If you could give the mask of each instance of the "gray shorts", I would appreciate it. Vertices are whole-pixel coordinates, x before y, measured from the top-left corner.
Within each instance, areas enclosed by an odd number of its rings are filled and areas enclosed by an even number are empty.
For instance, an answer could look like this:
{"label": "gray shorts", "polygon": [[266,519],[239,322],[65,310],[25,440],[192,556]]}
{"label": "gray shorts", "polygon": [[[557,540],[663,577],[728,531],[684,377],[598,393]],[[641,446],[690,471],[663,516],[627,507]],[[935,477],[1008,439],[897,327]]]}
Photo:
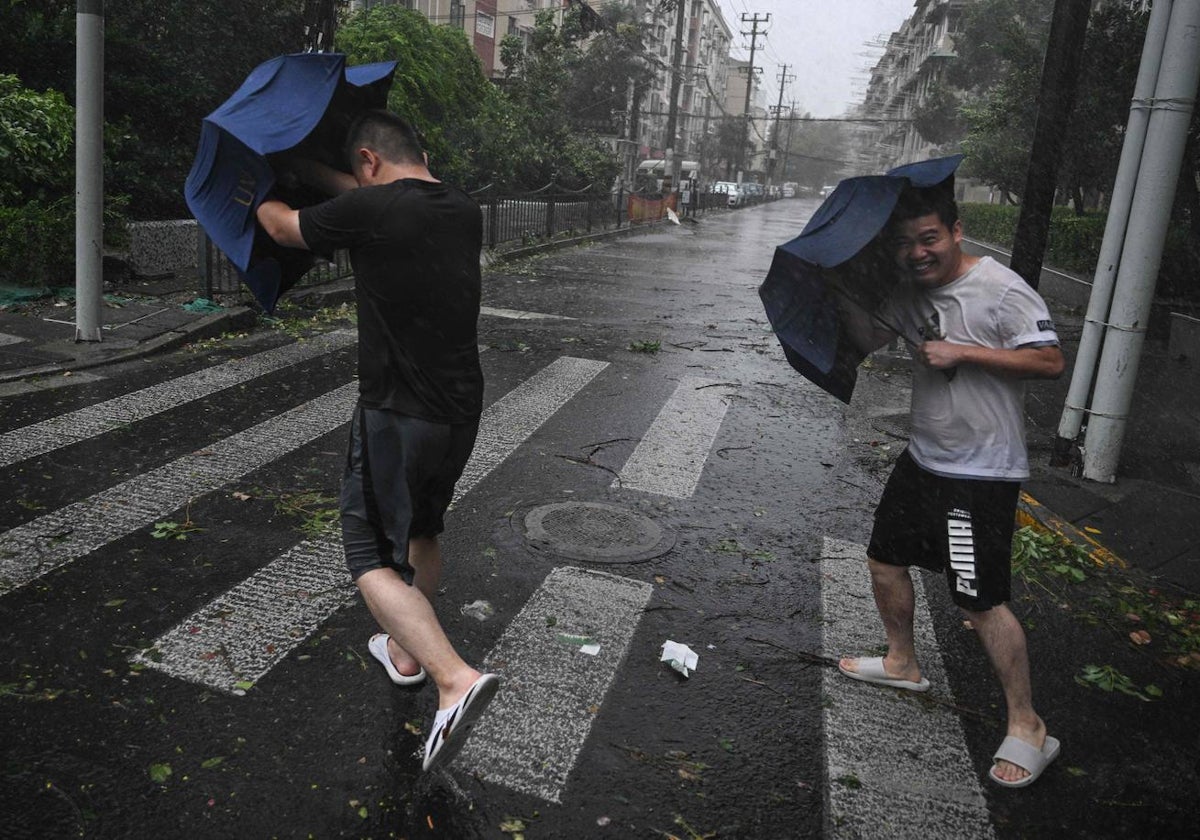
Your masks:
{"label": "gray shorts", "polygon": [[444,515],[452,500],[454,488],[470,456],[478,429],[478,421],[460,424],[439,424],[386,410],[358,407],[354,412],[340,498],[341,521],[346,560],[353,580],[374,568],[394,568],[411,585],[413,570],[408,561],[408,542],[411,538],[434,537],[444,530]]}

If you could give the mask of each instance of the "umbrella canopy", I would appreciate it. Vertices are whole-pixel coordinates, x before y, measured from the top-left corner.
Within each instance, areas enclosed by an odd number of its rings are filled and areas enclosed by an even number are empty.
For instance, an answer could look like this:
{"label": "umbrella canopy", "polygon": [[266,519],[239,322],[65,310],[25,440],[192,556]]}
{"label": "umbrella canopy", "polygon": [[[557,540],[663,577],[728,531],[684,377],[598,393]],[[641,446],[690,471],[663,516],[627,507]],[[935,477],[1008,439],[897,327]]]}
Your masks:
{"label": "umbrella canopy", "polygon": [[[346,56],[332,53],[305,53],[276,57],[254,68],[240,88],[225,102],[203,120],[196,157],[185,184],[185,197],[190,210],[215,244],[225,253],[266,311],[272,311],[278,299],[314,262],[309,253],[278,247],[259,228],[254,211],[277,184],[269,157],[288,151],[313,159],[345,172],[349,170],[342,151],[347,129],[356,115],[362,111],[385,106],[395,61],[346,68]],[[297,192],[281,196],[294,206],[307,206],[326,196]]]}
{"label": "umbrella canopy", "polygon": [[887,298],[897,279],[890,255],[878,246],[877,235],[883,230],[902,192],[909,186],[921,188],[940,186],[952,189],[954,173],[963,156],[957,155],[900,166],[881,176],[863,176],[842,180],[816,211],[797,238],[777,247],[769,273],[758,291],[769,320],[792,367],[837,398],[848,403],[856,382],[858,366],[865,356],[849,338],[841,320],[844,307],[855,306],[870,315]]}

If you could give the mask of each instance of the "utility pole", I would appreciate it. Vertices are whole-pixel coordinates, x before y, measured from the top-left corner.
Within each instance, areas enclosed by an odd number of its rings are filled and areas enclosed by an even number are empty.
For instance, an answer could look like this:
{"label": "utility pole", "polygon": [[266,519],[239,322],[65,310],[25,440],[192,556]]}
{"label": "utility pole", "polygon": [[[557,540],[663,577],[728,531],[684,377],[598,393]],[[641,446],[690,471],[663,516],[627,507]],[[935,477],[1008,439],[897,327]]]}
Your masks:
{"label": "utility pole", "polygon": [[778,102],[775,108],[775,123],[771,141],[771,149],[768,174],[768,186],[773,185],[778,146],[779,122],[783,107],[782,105],[785,85],[796,77],[787,73],[789,65],[783,64],[779,78],[780,84]]}
{"label": "utility pole", "polygon": [[103,265],[103,153],[104,0],[78,0],[76,19],[77,42],[76,47],[76,212],[75,233],[76,341],[100,342],[101,336]]}
{"label": "utility pole", "polygon": [[788,164],[790,159],[790,145],[795,113],[795,100],[791,100],[789,108],[789,119],[787,129],[787,137],[785,143],[784,159],[781,180],[786,181]]}
{"label": "utility pole", "polygon": [[741,19],[743,24],[750,23],[752,27],[750,32],[742,31],[741,35],[751,37],[750,55],[747,70],[744,111],[744,124],[745,135],[739,155],[740,159],[739,169],[744,171],[746,148],[749,142],[752,85],[756,69],[754,63],[754,56],[756,51],[757,37],[765,32],[760,33],[758,27],[760,23],[765,24],[770,22],[770,14],[768,13],[761,17],[756,12],[752,15],[743,12]]}
{"label": "utility pole", "polygon": [[1056,185],[1056,178],[1063,136],[1074,105],[1078,83],[1078,69],[1081,61],[1091,5],[1090,0],[1056,0],[1042,73],[1038,109],[1025,187],[1021,197],[1021,210],[1016,229],[1010,267],[1036,289],[1039,282]]}
{"label": "utility pole", "polygon": [[[676,22],[672,63],[669,106],[665,145],[670,163],[670,175],[672,192],[678,187],[681,164],[676,141],[678,118],[678,103],[681,80],[683,46],[682,42],[687,0],[673,0],[676,13]],[[661,8],[669,8],[671,0],[665,0]]]}

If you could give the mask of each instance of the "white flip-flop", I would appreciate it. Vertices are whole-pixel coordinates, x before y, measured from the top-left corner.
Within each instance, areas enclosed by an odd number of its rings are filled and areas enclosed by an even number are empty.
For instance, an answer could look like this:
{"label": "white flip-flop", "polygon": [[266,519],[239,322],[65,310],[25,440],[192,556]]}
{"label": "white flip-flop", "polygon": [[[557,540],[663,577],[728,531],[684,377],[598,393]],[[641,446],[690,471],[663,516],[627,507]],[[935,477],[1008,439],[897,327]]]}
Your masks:
{"label": "white flip-flop", "polygon": [[423,668],[419,668],[418,672],[412,675],[401,674],[392,663],[387,649],[388,635],[383,633],[372,635],[369,641],[368,646],[369,652],[384,668],[392,682],[397,685],[410,686],[422,683],[426,678],[426,673]]}
{"label": "white flip-flop", "polygon": [[917,682],[892,677],[887,674],[883,664],[883,657],[864,657],[857,659],[858,669],[854,671],[845,668],[839,663],[839,671],[849,678],[873,684],[907,690],[920,693],[928,691],[930,687],[929,681],[924,676]]}
{"label": "white flip-flop", "polygon": [[431,732],[426,744],[423,771],[427,772],[447,764],[462,748],[473,727],[494,696],[501,680],[495,674],[482,674],[472,685],[459,701],[449,708],[437,711]]}
{"label": "white flip-flop", "polygon": [[995,774],[995,762],[989,770],[989,777],[996,783],[1004,787],[1017,788],[1028,786],[1038,779],[1047,766],[1059,756],[1061,743],[1054,737],[1046,736],[1043,746],[1040,750],[1027,742],[1011,735],[1005,737],[993,758],[993,762],[1004,760],[1027,771],[1029,775],[1020,779],[1012,781],[1002,779]]}

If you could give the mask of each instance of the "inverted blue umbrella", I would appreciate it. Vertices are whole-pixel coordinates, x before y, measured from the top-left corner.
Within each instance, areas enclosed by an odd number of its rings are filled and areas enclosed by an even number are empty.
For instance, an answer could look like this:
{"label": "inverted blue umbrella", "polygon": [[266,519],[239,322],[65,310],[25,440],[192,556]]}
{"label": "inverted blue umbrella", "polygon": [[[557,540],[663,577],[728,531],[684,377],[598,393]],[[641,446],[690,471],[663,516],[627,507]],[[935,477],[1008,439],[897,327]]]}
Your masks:
{"label": "inverted blue umbrella", "polygon": [[891,170],[885,175],[843,179],[815,212],[798,237],[777,247],[769,273],[758,290],[769,320],[791,367],[831,394],[848,404],[856,382],[858,367],[865,355],[849,337],[842,318],[845,307],[857,307],[871,317],[899,280],[890,254],[878,246],[877,235],[882,231],[906,186],[953,188],[953,175],[962,158],[962,154],[910,164]]}
{"label": "inverted blue umbrella", "polygon": [[349,125],[361,111],[385,107],[396,63],[386,62],[347,67],[345,55],[330,53],[305,53],[276,57],[257,66],[229,99],[203,120],[196,157],[185,184],[185,199],[194,217],[221,251],[228,257],[265,311],[272,312],[280,296],[312,266],[315,258],[307,252],[279,247],[257,225],[255,210],[273,189],[294,207],[308,206],[328,197],[279,185],[270,160],[287,153],[316,160],[341,171],[349,172],[343,149]]}

